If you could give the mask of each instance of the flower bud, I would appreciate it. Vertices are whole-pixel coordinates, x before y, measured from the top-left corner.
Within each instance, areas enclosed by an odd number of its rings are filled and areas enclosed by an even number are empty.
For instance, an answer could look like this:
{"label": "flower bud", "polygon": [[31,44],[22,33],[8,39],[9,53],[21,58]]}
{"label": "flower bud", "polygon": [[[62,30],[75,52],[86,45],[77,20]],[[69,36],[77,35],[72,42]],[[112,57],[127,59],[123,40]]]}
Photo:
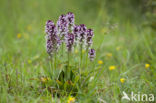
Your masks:
{"label": "flower bud", "polygon": [[90,61],[93,61],[96,55],[96,53],[94,49],[90,49],[88,53],[88,55],[90,59]]}

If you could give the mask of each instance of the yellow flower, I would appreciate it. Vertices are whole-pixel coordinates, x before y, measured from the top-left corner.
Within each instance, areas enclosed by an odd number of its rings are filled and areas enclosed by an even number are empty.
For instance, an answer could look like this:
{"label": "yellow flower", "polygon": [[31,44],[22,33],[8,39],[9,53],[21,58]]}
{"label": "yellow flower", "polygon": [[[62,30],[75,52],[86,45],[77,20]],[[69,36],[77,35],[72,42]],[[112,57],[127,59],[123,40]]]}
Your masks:
{"label": "yellow flower", "polygon": [[109,70],[113,70],[117,68],[114,66],[109,66]]}
{"label": "yellow flower", "polygon": [[31,64],[33,62],[30,60],[28,60],[28,63]]}
{"label": "yellow flower", "polygon": [[121,78],[120,81],[122,83],[124,83],[126,79],[125,78]]}
{"label": "yellow flower", "polygon": [[47,77],[41,77],[40,80],[42,83],[45,83],[51,80],[51,78]]}
{"label": "yellow flower", "polygon": [[106,28],[102,28],[101,31],[101,33],[105,34],[103,33],[108,33],[108,29]]}
{"label": "yellow flower", "polygon": [[47,76],[47,81],[50,81],[52,79],[48,77]]}
{"label": "yellow flower", "polygon": [[112,57],[112,53],[107,53],[106,56],[111,57]]}
{"label": "yellow flower", "polygon": [[100,60],[99,59],[98,64],[103,64],[103,62],[104,61]]}
{"label": "yellow flower", "polygon": [[17,35],[18,40],[19,39],[21,38],[21,34],[19,32]]}
{"label": "yellow flower", "polygon": [[85,50],[82,50],[82,53],[85,53]]}
{"label": "yellow flower", "polygon": [[101,28],[101,33],[106,33],[104,32],[106,31],[104,27],[102,30]]}
{"label": "yellow flower", "polygon": [[58,80],[55,81],[60,85],[62,85],[62,82]]}
{"label": "yellow flower", "polygon": [[27,28],[28,31],[31,31],[32,29],[31,25],[28,25]]}
{"label": "yellow flower", "polygon": [[145,67],[146,69],[150,67],[150,64],[145,64]]}
{"label": "yellow flower", "polygon": [[75,98],[73,97],[69,97],[68,102],[69,103],[74,103],[75,102]]}
{"label": "yellow flower", "polygon": [[45,77],[41,77],[40,79],[42,83],[48,82],[47,81],[47,79]]}
{"label": "yellow flower", "polygon": [[119,46],[115,48],[117,49],[116,50],[118,51],[122,48]]}
{"label": "yellow flower", "polygon": [[75,54],[79,53],[78,52],[77,48],[75,51]]}

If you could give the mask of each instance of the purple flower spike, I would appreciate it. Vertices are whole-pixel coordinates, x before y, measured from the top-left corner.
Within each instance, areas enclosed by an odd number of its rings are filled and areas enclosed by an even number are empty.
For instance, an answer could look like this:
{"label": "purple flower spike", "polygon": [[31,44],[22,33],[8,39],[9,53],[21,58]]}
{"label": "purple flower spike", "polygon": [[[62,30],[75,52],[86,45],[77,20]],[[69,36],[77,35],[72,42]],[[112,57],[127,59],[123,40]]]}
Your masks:
{"label": "purple flower spike", "polygon": [[66,42],[67,49],[68,51],[72,51],[73,46],[74,42],[74,34],[70,33],[68,33],[65,38]]}
{"label": "purple flower spike", "polygon": [[66,34],[67,34],[69,30],[68,31],[68,27],[69,23],[67,18],[66,15],[61,15],[59,18],[58,22],[57,20],[57,26],[58,32],[60,35],[60,37],[62,37]]}
{"label": "purple flower spike", "polygon": [[85,25],[84,24],[80,24],[80,32],[79,30],[80,34],[79,36],[80,42],[81,43],[85,43],[86,37],[86,33],[87,29]]}
{"label": "purple flower spike", "polygon": [[88,55],[91,61],[93,61],[96,55],[96,53],[94,49],[90,49],[88,53]]}
{"label": "purple flower spike", "polygon": [[92,44],[92,37],[94,36],[93,31],[92,29],[88,29],[87,32],[87,38],[86,42],[88,47],[90,47]]}
{"label": "purple flower spike", "polygon": [[46,46],[47,52],[50,56],[51,55],[55,52],[57,52],[57,50],[58,50],[61,43],[60,39],[57,35],[57,30],[55,24],[50,20],[49,19],[46,23],[46,27],[45,30],[47,34],[46,39]]}
{"label": "purple flower spike", "polygon": [[75,24],[73,31],[73,32],[75,36],[75,42],[77,46],[79,38],[80,32],[80,26],[76,25]]}
{"label": "purple flower spike", "polygon": [[51,40],[49,39],[47,39],[46,44],[47,53],[50,54],[53,52],[53,45]]}
{"label": "purple flower spike", "polygon": [[92,61],[94,59],[95,55],[95,51],[94,49],[90,49],[91,46],[93,41],[92,40],[94,34],[92,29],[87,29],[87,28],[84,24],[76,25],[74,24],[75,20],[75,17],[73,13],[72,12],[68,12],[65,16],[64,14],[60,16],[57,22],[57,25],[54,24],[53,21],[49,20],[46,22],[45,31],[47,35],[46,38],[46,43],[47,53],[51,55],[52,54],[58,51],[59,48],[62,43],[62,46],[65,41],[67,48],[68,52],[72,51],[73,47],[77,47],[78,46],[81,50],[85,50],[87,46],[87,52],[89,49],[89,57]]}
{"label": "purple flower spike", "polygon": [[69,24],[69,27],[70,25],[73,30],[74,22],[75,18],[74,20],[74,14],[72,12],[68,12],[66,16],[68,20]]}
{"label": "purple flower spike", "polygon": [[57,32],[57,30],[54,23],[52,22],[54,21],[49,20],[46,22],[45,31],[48,35],[51,34],[56,34]]}
{"label": "purple flower spike", "polygon": [[56,35],[47,35],[46,42],[47,53],[51,55],[55,52],[57,52],[61,44],[61,42],[60,38]]}
{"label": "purple flower spike", "polygon": [[55,46],[57,52],[62,42],[58,35],[55,35],[54,38],[55,45],[56,47]]}

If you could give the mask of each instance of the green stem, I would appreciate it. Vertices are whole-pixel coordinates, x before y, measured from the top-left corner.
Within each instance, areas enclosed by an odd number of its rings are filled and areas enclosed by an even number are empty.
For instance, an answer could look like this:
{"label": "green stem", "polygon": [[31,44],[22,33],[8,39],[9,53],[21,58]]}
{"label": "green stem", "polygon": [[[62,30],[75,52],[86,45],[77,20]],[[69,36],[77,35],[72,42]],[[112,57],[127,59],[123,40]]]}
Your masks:
{"label": "green stem", "polygon": [[63,53],[64,45],[62,42],[62,56],[63,58]]}
{"label": "green stem", "polygon": [[70,61],[70,52],[68,52],[68,67],[69,69]]}
{"label": "green stem", "polygon": [[53,59],[51,55],[50,57],[50,71],[49,69],[50,73],[50,77],[53,78],[52,75],[53,77]]}
{"label": "green stem", "polygon": [[87,51],[86,56],[86,67],[88,67],[88,48],[87,46],[86,53]]}
{"label": "green stem", "polygon": [[67,70],[67,79],[71,78],[70,77],[70,53],[72,53],[68,51],[68,66],[66,72]]}
{"label": "green stem", "polygon": [[[64,47],[64,42],[62,42],[62,48],[61,46],[62,50],[62,58],[63,56],[64,49],[63,51]],[[62,36],[61,40],[64,40],[64,36]]]}
{"label": "green stem", "polygon": [[80,47],[80,60],[79,69],[80,79],[81,81],[81,74],[82,62],[82,48],[83,44],[81,44]]}
{"label": "green stem", "polygon": [[53,73],[53,77],[54,75],[54,56],[52,59],[52,68],[53,70],[52,69]]}
{"label": "green stem", "polygon": [[80,50],[81,51],[80,54],[81,52],[80,57],[80,69],[82,66],[82,55],[83,57],[82,52],[82,45],[83,45],[82,43]]}
{"label": "green stem", "polygon": [[55,54],[55,68],[56,70],[56,65],[57,61],[56,52]]}

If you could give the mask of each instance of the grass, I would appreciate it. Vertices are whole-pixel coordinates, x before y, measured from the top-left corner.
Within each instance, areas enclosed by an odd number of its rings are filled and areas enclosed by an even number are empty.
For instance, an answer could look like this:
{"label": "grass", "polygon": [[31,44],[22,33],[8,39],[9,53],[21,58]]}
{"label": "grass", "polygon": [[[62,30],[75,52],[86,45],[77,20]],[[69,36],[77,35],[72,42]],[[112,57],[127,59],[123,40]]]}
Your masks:
{"label": "grass", "polygon": [[[52,97],[52,95],[47,91],[42,92],[42,89],[39,89],[40,83],[34,79],[46,74],[45,69],[50,67],[47,61],[48,57],[45,47],[45,38],[44,27],[46,20],[51,19],[56,21],[58,17],[61,13],[65,13],[69,11],[73,11],[76,16],[76,20],[77,24],[84,23],[89,27],[93,28],[95,33],[93,46],[97,52],[96,58],[94,62],[96,66],[95,69],[97,69],[97,75],[93,75],[92,80],[88,88],[88,92],[81,91],[79,92],[80,96],[76,97],[76,101],[84,103],[93,103],[105,101],[108,103],[128,103],[128,101],[121,100],[123,90],[130,95],[131,91],[136,93],[140,92],[141,93],[152,94],[156,95],[156,84],[155,80],[156,76],[156,45],[155,47],[156,42],[155,33],[149,28],[145,28],[141,26],[142,23],[138,24],[139,21],[143,23],[143,18],[132,21],[127,19],[121,22],[121,19],[113,17],[106,12],[105,8],[98,8],[97,16],[93,16],[94,13],[90,12],[86,13],[83,8],[80,8],[81,6],[75,2],[69,0],[63,4],[61,0],[55,1],[46,0],[47,2],[41,1],[43,0],[35,1],[23,0],[23,2],[18,0],[10,1],[1,0],[0,12],[0,37],[0,103],[46,103],[52,102],[56,103],[60,101],[60,102],[65,103],[69,96],[63,96],[59,98],[56,96]],[[115,66],[115,70],[109,70],[109,66]],[[145,64],[150,64],[150,68],[145,68]],[[124,83],[120,82],[121,77],[125,79]],[[98,64],[99,59],[104,63]],[[110,21],[110,24],[106,24],[107,21]]]}

